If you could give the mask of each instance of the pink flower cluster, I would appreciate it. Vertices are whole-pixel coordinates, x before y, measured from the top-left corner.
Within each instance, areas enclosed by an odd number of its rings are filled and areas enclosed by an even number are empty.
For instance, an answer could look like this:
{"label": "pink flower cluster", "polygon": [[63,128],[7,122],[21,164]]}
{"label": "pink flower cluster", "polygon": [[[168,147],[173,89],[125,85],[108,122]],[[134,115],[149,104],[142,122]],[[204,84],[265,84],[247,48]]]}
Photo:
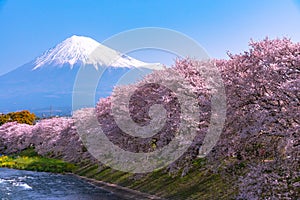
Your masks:
{"label": "pink flower cluster", "polygon": [[35,125],[19,124],[16,122],[10,122],[0,126],[0,134],[1,138],[0,143],[2,148],[1,152],[6,154],[15,153],[25,149],[31,146],[35,148],[38,154],[53,157],[59,157],[64,159],[68,161],[79,162],[85,155],[86,150],[84,150],[83,145],[76,131],[76,127],[74,125],[74,120],[71,118],[66,118],[62,117],[58,118],[45,119],[38,122]]}

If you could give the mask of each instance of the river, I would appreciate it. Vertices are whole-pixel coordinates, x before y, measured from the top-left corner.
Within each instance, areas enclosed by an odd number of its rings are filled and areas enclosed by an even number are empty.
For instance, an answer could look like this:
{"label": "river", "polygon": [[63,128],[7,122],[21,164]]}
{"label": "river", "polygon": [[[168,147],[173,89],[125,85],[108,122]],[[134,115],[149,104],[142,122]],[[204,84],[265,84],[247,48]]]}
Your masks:
{"label": "river", "polygon": [[88,183],[71,175],[64,175],[41,172],[33,172],[29,171],[8,169],[4,168],[0,168],[0,200],[39,200],[37,199],[46,200],[90,200],[122,200],[122,198],[110,192],[103,190]]}

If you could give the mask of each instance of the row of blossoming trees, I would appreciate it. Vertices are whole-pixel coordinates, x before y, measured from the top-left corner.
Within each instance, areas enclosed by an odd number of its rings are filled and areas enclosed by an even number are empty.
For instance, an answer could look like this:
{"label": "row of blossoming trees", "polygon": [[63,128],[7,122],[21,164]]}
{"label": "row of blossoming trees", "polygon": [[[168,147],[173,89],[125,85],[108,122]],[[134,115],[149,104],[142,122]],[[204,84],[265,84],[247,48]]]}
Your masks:
{"label": "row of blossoming trees", "polygon": [[[237,182],[240,189],[239,198],[257,198],[263,195],[273,198],[292,198],[299,195],[300,159],[300,91],[300,44],[296,44],[285,38],[272,40],[266,39],[259,42],[250,42],[250,51],[235,55],[230,55],[230,60],[214,60],[221,73],[225,88],[227,99],[227,112],[225,126],[217,144],[207,157],[211,161],[211,165],[217,169],[224,160],[233,159],[246,164],[248,170]],[[96,112],[99,123],[108,138],[116,145],[128,151],[135,152],[150,152],[163,147],[171,141],[177,133],[181,120],[185,120],[197,126],[197,135],[188,151],[179,159],[167,168],[171,172],[183,167],[188,170],[191,163],[197,156],[210,122],[211,112],[211,91],[205,87],[204,79],[195,68],[204,63],[189,59],[177,60],[172,68],[155,72],[137,84],[142,89],[134,93],[129,102],[130,116],[134,122],[142,126],[147,125],[151,122],[150,106],[156,104],[162,104],[166,111],[167,118],[161,131],[149,138],[138,138],[127,134],[119,128],[112,114],[112,97],[101,99],[96,106]],[[0,133],[2,152],[9,153],[34,145],[39,153],[43,155],[49,154],[73,161],[78,161],[84,156],[92,159],[83,147],[77,134],[73,118],[55,118],[40,121],[33,126],[10,122],[0,126]],[[169,89],[156,84],[150,84],[159,77],[171,81],[173,72],[181,75],[190,85],[177,88],[190,90],[196,96],[200,109],[200,119],[196,123],[194,119],[182,119],[180,115],[180,103]],[[134,85],[116,87],[118,95],[128,96]],[[125,105],[119,104],[120,110]]]}

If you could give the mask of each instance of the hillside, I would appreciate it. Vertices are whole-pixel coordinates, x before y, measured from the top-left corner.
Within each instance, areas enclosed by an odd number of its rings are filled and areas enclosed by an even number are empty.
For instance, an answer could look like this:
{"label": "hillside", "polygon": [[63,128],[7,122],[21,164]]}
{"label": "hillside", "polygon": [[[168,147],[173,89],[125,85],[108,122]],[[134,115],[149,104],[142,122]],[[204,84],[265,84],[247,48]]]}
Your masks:
{"label": "hillside", "polygon": [[[0,113],[4,113],[27,109],[35,113],[39,117],[52,115],[67,116],[71,115],[72,107],[72,95],[82,92],[86,92],[86,95],[94,96],[96,100],[100,98],[109,96],[114,86],[123,75],[130,72],[136,76],[131,79],[132,83],[142,78],[141,73],[147,74],[154,70],[159,70],[164,69],[162,65],[157,63],[151,64],[140,61],[109,48],[88,37],[74,35],[68,38],[29,62],[19,67],[12,71],[0,76],[0,91]],[[79,71],[89,78],[83,83],[92,87],[96,87],[96,91],[77,91],[74,87]],[[82,107],[95,106],[91,103],[86,105],[81,105]]]}

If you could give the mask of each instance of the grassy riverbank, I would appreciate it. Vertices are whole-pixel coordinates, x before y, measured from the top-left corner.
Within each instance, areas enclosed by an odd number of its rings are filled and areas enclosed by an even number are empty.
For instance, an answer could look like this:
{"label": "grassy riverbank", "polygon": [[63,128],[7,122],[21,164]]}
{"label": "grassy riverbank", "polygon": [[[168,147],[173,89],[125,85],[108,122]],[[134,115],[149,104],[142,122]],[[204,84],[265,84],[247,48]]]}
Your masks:
{"label": "grassy riverbank", "polygon": [[29,148],[25,150],[15,154],[9,156],[5,155],[0,156],[0,167],[4,167],[9,168],[25,170],[38,171],[48,172],[59,173],[71,172],[75,170],[76,166],[73,164],[65,162],[61,160],[43,157],[37,154],[33,148]]}
{"label": "grassy riverbank", "polygon": [[193,162],[193,165],[189,172],[184,176],[182,176],[182,170],[178,171],[178,173],[172,174],[168,173],[165,169],[158,170],[148,174],[133,174],[117,171],[110,168],[101,168],[97,165],[86,165],[74,171],[78,175],[105,182],[114,184],[149,194],[159,196],[163,198],[175,200],[190,199],[204,200],[209,199],[234,199],[234,198],[238,192],[238,187],[234,184],[237,180],[238,174],[244,173],[244,164],[234,159],[230,161],[232,166],[224,171],[222,164],[218,169],[211,169],[206,159],[198,159]]}
{"label": "grassy riverbank", "polygon": [[[112,184],[138,191],[152,195],[159,196],[163,198],[172,199],[231,199],[237,194],[237,188],[232,184],[235,180],[234,176],[227,172],[222,171],[222,166],[217,170],[213,170],[207,165],[207,161],[204,159],[198,159],[194,161],[189,173],[185,176],[181,176],[183,170],[181,170],[174,174],[167,173],[165,169],[158,170],[147,174],[134,174],[117,171],[107,167],[100,167],[87,161],[78,165],[65,162],[61,160],[43,157],[37,154],[33,148],[30,148],[16,154],[7,156],[5,155],[0,157],[0,167],[4,167],[17,169],[48,172],[59,173],[71,172],[80,176],[95,180],[102,181],[106,183]],[[243,171],[243,165],[235,160],[232,160],[232,169],[237,173]]]}

